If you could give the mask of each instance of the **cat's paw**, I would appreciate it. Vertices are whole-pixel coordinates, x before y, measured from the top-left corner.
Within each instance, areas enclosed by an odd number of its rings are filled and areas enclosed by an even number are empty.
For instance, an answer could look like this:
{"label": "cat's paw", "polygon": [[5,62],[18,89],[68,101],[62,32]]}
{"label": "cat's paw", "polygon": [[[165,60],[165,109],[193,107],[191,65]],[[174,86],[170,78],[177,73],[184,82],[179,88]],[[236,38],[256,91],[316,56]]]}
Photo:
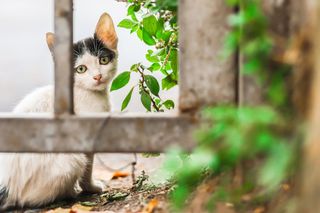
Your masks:
{"label": "cat's paw", "polygon": [[102,193],[105,189],[105,185],[100,181],[96,180],[92,180],[90,184],[85,184],[85,185],[81,187],[84,193],[97,194]]}

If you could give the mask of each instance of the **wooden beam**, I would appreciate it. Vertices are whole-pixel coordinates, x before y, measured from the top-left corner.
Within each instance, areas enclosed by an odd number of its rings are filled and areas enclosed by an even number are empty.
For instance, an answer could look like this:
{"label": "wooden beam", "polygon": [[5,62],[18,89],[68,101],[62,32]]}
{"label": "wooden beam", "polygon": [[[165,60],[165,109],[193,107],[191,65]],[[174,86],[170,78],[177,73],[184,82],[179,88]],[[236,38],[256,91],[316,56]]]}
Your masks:
{"label": "wooden beam", "polygon": [[0,141],[0,152],[162,152],[174,145],[178,145],[187,150],[191,149],[195,143],[193,139],[193,132],[198,125],[198,120],[194,118],[186,116],[177,116],[167,115],[163,113],[155,114],[122,114],[116,115],[104,113],[84,116],[70,116],[66,118],[56,119],[49,115],[31,114],[24,117],[12,117],[12,114],[6,114],[0,115],[0,130],[1,134]]}

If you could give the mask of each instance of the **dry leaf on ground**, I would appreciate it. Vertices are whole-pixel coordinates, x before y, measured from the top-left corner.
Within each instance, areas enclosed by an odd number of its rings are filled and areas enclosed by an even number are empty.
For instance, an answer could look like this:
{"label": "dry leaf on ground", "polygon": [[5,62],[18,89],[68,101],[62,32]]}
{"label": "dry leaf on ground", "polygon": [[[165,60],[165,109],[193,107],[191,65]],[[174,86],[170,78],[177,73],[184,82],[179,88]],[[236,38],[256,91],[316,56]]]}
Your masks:
{"label": "dry leaf on ground", "polygon": [[89,207],[86,207],[79,204],[74,205],[72,208],[65,209],[61,208],[59,208],[45,212],[48,213],[116,213],[112,211],[89,211],[93,208]]}
{"label": "dry leaf on ground", "polygon": [[144,209],[142,213],[152,213],[157,206],[158,204],[158,200],[154,199],[152,199],[148,204],[145,209]]}
{"label": "dry leaf on ground", "polygon": [[124,178],[130,175],[128,174],[130,173],[126,172],[116,171],[113,175],[111,179],[113,180],[116,179],[120,178]]}
{"label": "dry leaf on ground", "polygon": [[254,213],[264,213],[266,211],[265,207],[259,207],[255,209],[254,208]]}

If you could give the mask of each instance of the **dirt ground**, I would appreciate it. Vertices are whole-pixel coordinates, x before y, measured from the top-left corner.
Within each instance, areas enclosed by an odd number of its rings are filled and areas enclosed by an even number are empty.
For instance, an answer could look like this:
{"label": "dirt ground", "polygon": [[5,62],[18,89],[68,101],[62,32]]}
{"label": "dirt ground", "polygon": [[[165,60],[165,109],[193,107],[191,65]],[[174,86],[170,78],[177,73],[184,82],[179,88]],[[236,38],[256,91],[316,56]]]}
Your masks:
{"label": "dirt ground", "polygon": [[[168,184],[159,173],[163,161],[165,157],[161,155],[157,157],[152,157],[146,158],[138,154],[136,160],[133,154],[98,154],[95,159],[93,175],[95,179],[100,181],[107,187],[102,194],[91,195],[80,194],[76,199],[72,200],[54,203],[40,209],[35,209],[15,210],[9,212],[16,213],[86,213],[92,212],[107,213],[167,213],[172,212],[168,200],[168,195],[174,186]],[[217,203],[215,212],[220,213],[251,212],[255,213],[280,212],[287,208],[286,205],[292,194],[291,184],[283,184],[279,192],[268,203],[258,203],[252,202],[256,194],[253,192],[242,197],[242,210],[236,211],[233,203]],[[206,209],[206,204],[215,190],[217,180],[222,177],[216,177],[204,182],[198,186],[191,199],[186,202],[186,206],[185,213],[193,213],[208,212]],[[135,167],[131,163],[136,161]],[[134,173],[131,172],[133,167]]]}
{"label": "dirt ground", "polygon": [[[146,158],[139,154],[138,154],[136,159],[133,154],[99,154],[95,156],[94,170],[93,173],[94,178],[106,185],[105,191],[99,195],[86,195],[82,194],[74,200],[58,202],[40,209],[13,210],[9,212],[36,213],[44,212],[49,213],[79,213],[90,212],[117,213],[131,213],[142,212],[146,213],[157,212],[168,212],[167,195],[171,187],[163,183],[153,183],[157,178],[157,173],[164,159],[164,156]],[[132,163],[136,161],[136,165],[134,167],[134,176],[132,176]]]}

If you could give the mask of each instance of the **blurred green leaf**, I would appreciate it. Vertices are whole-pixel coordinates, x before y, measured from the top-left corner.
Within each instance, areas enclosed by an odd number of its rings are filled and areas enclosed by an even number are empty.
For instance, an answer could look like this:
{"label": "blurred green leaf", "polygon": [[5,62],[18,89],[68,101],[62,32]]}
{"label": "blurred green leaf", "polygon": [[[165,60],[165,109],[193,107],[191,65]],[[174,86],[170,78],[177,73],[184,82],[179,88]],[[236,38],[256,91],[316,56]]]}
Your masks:
{"label": "blurred green leaf", "polygon": [[175,202],[174,201],[174,206],[178,209],[183,209],[183,208],[185,205],[185,203],[191,192],[189,189],[190,188],[186,185],[178,185],[176,189],[172,192],[172,198]]}
{"label": "blurred green leaf", "polygon": [[225,0],[225,1],[228,5],[229,6],[235,7],[236,6],[239,4],[239,0]]}
{"label": "blurred green leaf", "polygon": [[286,175],[290,161],[291,157],[292,158],[290,149],[291,148],[286,145],[278,141],[278,143],[274,145],[270,155],[266,163],[263,167],[260,174],[259,179],[260,183],[264,186],[265,190],[270,192],[278,189],[279,185]]}
{"label": "blurred green leaf", "polygon": [[239,14],[234,14],[229,16],[228,21],[231,26],[236,27],[242,26],[246,23],[245,16],[242,12],[237,13]]}

